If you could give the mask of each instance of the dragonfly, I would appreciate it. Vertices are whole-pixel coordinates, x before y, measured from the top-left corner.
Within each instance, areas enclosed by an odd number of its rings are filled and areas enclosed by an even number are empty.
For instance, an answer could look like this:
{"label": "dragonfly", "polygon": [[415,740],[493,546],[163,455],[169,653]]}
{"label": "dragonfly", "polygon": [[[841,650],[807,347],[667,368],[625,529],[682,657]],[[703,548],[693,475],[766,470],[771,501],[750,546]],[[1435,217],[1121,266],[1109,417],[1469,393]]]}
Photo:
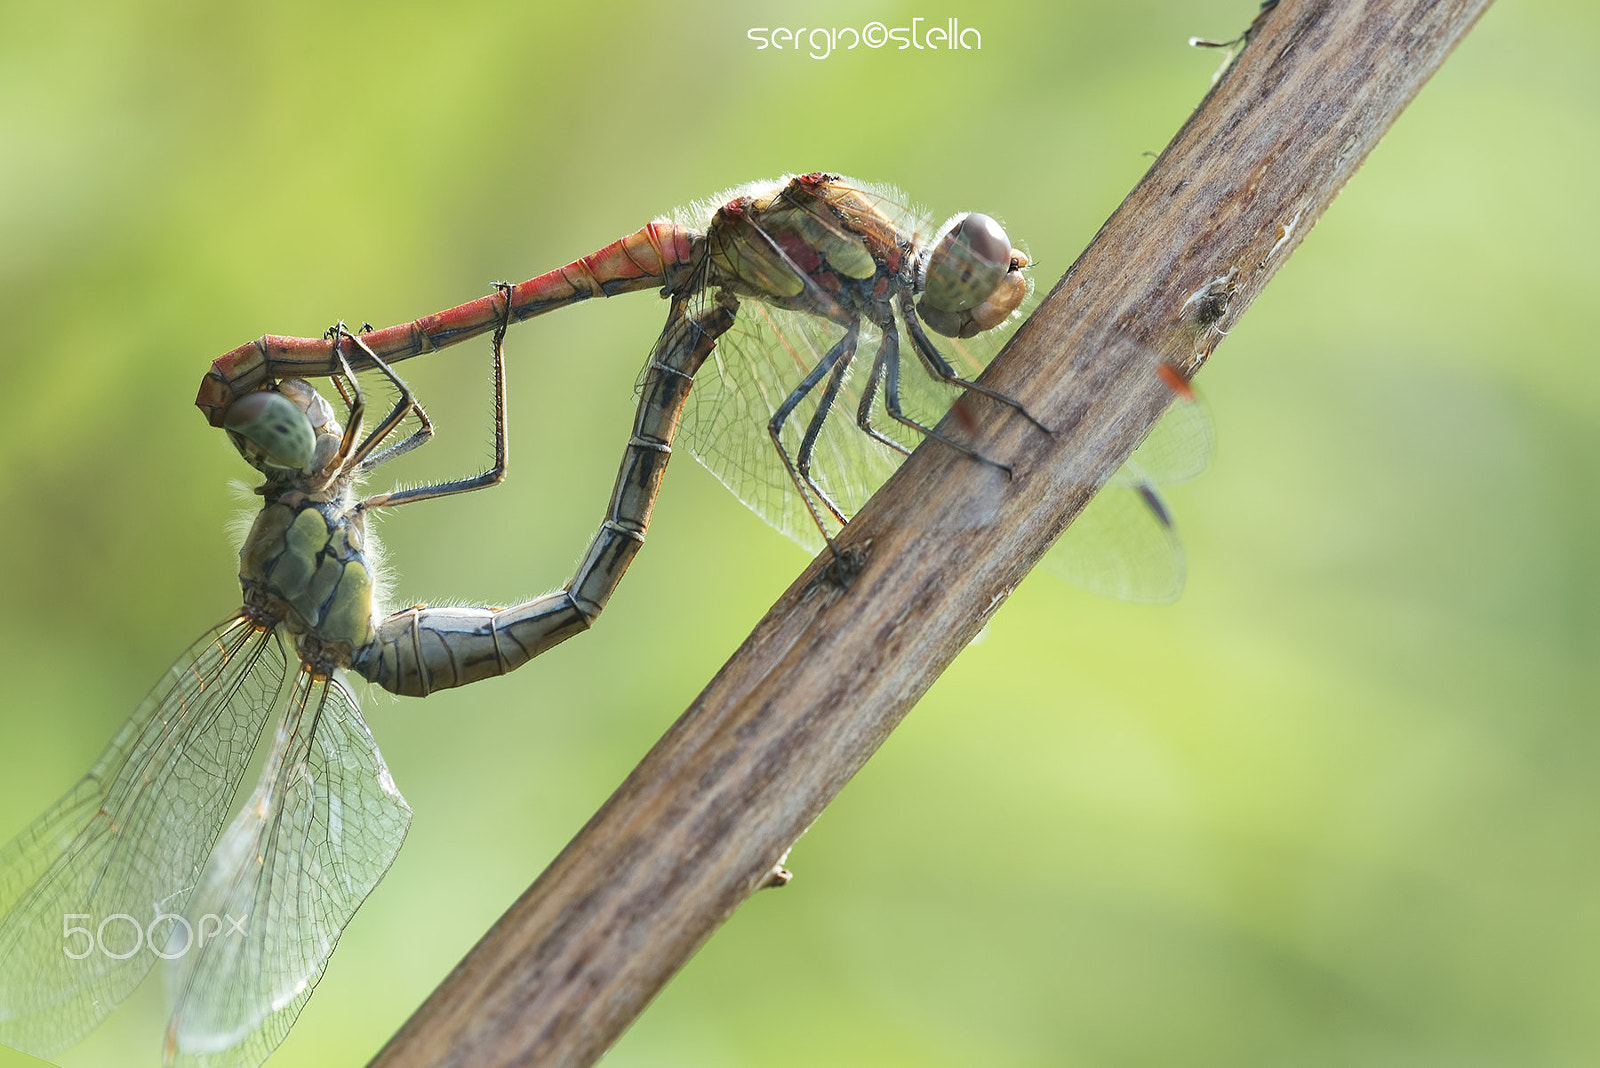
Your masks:
{"label": "dragonfly", "polygon": [[[1029,303],[1029,260],[991,216],[961,212],[937,228],[897,190],[825,172],[742,185],[660,219],[582,258],[508,289],[423,318],[362,335],[363,346],[391,364],[486,332],[503,317],[521,321],[594,298],[652,289],[670,301],[668,326],[723,309],[733,320],[701,361],[655,347],[640,382],[638,420],[615,486],[612,510],[625,494],[653,499],[679,426],[687,450],[759,517],[812,553],[832,545],[831,530],[841,528],[923,437],[1003,471],[1009,470],[934,427],[948,409],[972,420],[970,399],[981,395],[1046,431],[1020,404],[974,381]],[[1174,361],[1152,353],[1148,363],[1178,401],[1046,558],[1045,567],[1078,586],[1127,601],[1163,603],[1175,599],[1185,583],[1184,553],[1159,488],[1194,478],[1207,464],[1210,424]],[[322,339],[265,335],[216,359],[203,381],[195,403],[214,425],[235,399],[280,375],[311,377],[333,373],[341,360],[361,368],[366,354],[352,344],[336,352]],[[901,375],[901,356],[908,348],[927,373]],[[651,505],[636,506],[640,544]],[[863,353],[872,356],[867,374],[851,373]],[[647,421],[661,433],[640,437]]]}
{"label": "dragonfly", "polygon": [[[412,697],[506,673],[593,624],[641,546],[680,422],[692,452],[761,516],[808,547],[830,545],[829,523],[842,524],[909,450],[886,426],[932,438],[998,470],[1001,466],[932,426],[954,398],[982,396],[1032,421],[1021,405],[972,381],[984,350],[1028,298],[1027,259],[988,215],[960,214],[936,230],[894,191],[816,173],[729,191],[691,218],[662,219],[561,269],[410,324],[356,334],[337,326],[321,339],[265,336],[214,361],[196,402],[263,477],[263,506],[241,551],[242,608],[201,638],[165,674],[80,783],[0,852],[0,1042],[45,1057],[76,1042],[133,990],[158,958],[167,960],[173,1006],[163,1055],[169,1065],[257,1065],[283,1038],[323,973],[340,933],[395,859],[410,815],[344,678],[348,672]],[[671,309],[639,382],[639,409],[605,518],[566,587],[509,609],[416,606],[385,616],[378,608],[364,519],[368,512],[498,485],[506,466],[504,336],[511,323],[589,298],[658,287]],[[493,330],[495,465],[479,476],[359,498],[359,480],[432,437],[432,423],[391,364]],[[1111,591],[1140,598],[1172,588],[1176,543],[1152,474],[1184,473],[1151,438],[1121,477],[1128,509],[1151,533],[1142,544],[1109,524],[1132,566],[1088,573]],[[255,790],[225,828],[230,803],[274,711],[279,718]],[[369,434],[357,371],[377,371],[398,398]],[[343,423],[309,379],[328,377],[346,406]],[[911,347],[929,375],[900,376],[900,345]],[[874,354],[865,381],[848,373],[862,351]],[[948,360],[926,331],[938,333],[959,365]]]}
{"label": "dragonfly", "polygon": [[[406,834],[411,813],[360,713],[345,673],[357,674],[397,694],[420,695],[506,673],[587,626],[614,584],[612,544],[629,539],[608,529],[570,588],[509,608],[415,606],[386,616],[378,610],[366,518],[374,511],[484,488],[502,481],[506,465],[504,315],[493,336],[494,466],[476,476],[361,497],[356,486],[374,469],[430,439],[433,426],[407,386],[359,336],[335,326],[327,345],[337,364],[341,344],[350,346],[385,377],[398,396],[393,407],[365,433],[366,395],[347,365],[332,379],[345,405],[342,424],[333,404],[302,378],[284,378],[238,397],[223,414],[220,426],[261,477],[262,508],[240,550],[241,608],[194,643],[164,674],[83,779],[0,851],[0,1043],[46,1058],[82,1039],[164,959],[172,1005],[164,1047],[164,1063],[188,1068],[257,1065],[281,1042],[318,982],[344,927],[389,868]],[[706,323],[689,316],[670,327],[662,346],[693,360],[729,325],[714,308]],[[229,810],[269,722],[278,717],[255,788],[229,822]]]}

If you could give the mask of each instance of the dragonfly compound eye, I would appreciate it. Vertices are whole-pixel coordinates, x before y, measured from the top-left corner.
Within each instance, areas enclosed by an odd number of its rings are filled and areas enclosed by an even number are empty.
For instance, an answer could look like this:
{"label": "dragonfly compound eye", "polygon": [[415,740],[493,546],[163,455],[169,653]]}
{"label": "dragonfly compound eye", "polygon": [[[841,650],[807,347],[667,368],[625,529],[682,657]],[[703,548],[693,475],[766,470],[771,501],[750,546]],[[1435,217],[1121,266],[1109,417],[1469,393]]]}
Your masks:
{"label": "dragonfly compound eye", "polygon": [[223,427],[232,433],[242,453],[253,463],[259,461],[275,468],[302,470],[312,461],[315,447],[315,436],[306,412],[290,399],[275,391],[263,390],[247,394],[228,407]]}
{"label": "dragonfly compound eye", "polygon": [[998,223],[985,214],[973,213],[955,217],[946,226],[923,268],[922,300],[917,306],[928,326],[947,336],[958,336],[946,326],[957,326],[964,317],[959,312],[967,312],[987,300],[1011,268],[1011,243]]}
{"label": "dragonfly compound eye", "polygon": [[1017,272],[1028,263],[1026,256],[1012,248],[1006,233],[992,217],[972,212],[952,220],[926,261],[923,274],[923,293],[917,308],[928,327],[948,337],[969,337],[1004,321],[1026,296],[1027,283]]}

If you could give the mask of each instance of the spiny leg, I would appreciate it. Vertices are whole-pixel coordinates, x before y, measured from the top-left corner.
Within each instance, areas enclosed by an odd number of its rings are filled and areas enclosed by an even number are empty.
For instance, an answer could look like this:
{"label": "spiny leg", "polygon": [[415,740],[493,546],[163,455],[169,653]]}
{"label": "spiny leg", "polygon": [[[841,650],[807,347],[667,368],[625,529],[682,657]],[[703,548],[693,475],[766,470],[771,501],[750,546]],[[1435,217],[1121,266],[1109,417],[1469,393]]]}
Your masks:
{"label": "spiny leg", "polygon": [[844,355],[848,351],[853,353],[859,330],[859,318],[855,318],[847,328],[845,334],[813,368],[777,409],[769,421],[769,434],[789,475],[828,546],[837,559],[840,555],[814,501],[808,491],[809,478],[803,476],[781,440],[782,429],[790,414]]}
{"label": "spiny leg", "polygon": [[877,395],[879,381],[883,376],[886,362],[890,357],[897,358],[898,346],[897,335],[892,331],[884,331],[867,384],[857,410],[857,426],[871,438],[906,456],[910,456],[910,449],[878,430],[871,422],[871,409]]}
{"label": "spiny leg", "polygon": [[892,318],[883,327],[885,343],[877,364],[882,367],[884,380],[885,408],[892,419],[916,430],[923,435],[939,442],[980,463],[1005,471],[1008,476],[1013,472],[1010,466],[991,459],[974,449],[949,437],[903,413],[899,393],[899,371],[898,336]]}
{"label": "spiny leg", "polygon": [[344,470],[355,445],[355,441],[361,430],[366,406],[364,392],[356,381],[348,362],[343,355],[340,342],[342,337],[347,335],[341,320],[324,335],[331,339],[334,358],[349,385],[349,392],[334,378],[339,391],[347,406],[346,418],[343,436],[336,457],[338,469]]}
{"label": "spiny leg", "polygon": [[402,440],[386,447],[366,458],[359,466],[359,471],[363,473],[370,471],[400,456],[410,452],[431,440],[435,430],[430,418],[420,404],[413,404],[410,412],[418,418],[419,428]]}
{"label": "spiny leg", "polygon": [[[507,468],[508,452],[503,342],[510,320],[510,283],[498,282],[497,286],[506,297],[505,310],[492,338],[492,375],[494,386],[493,420],[494,424],[494,464],[479,474],[432,485],[394,491],[369,498],[363,503],[366,508],[392,506],[467,492],[500,484],[504,479]],[[393,374],[377,355],[369,352],[377,365],[387,373]],[[379,457],[388,457],[389,449]]]}
{"label": "spiny leg", "polygon": [[[360,423],[365,411],[365,396],[348,361],[342,352],[342,339],[348,338],[365,353],[370,353],[370,347],[349,330],[341,320],[324,332],[323,338],[331,341],[335,369],[329,376],[332,383],[347,407],[347,432],[350,425]],[[359,333],[371,332],[371,325],[364,323]],[[413,407],[421,414],[421,409],[415,403],[413,397]],[[354,437],[352,433],[347,433],[347,438]]]}
{"label": "spiny leg", "polygon": [[[353,394],[350,419],[339,453],[341,471],[347,474],[359,469],[376,447],[391,434],[403,419],[407,411],[417,406],[411,390],[373,351],[358,335],[351,334],[341,320],[328,331],[334,356],[348,379]],[[344,356],[341,341],[348,337],[390,380],[398,392],[397,404],[359,445],[352,447],[353,440],[359,434],[361,419],[365,410],[365,397]]]}
{"label": "spiny leg", "polygon": [[[406,412],[419,407],[413,392],[390,366],[383,362],[359,334],[353,334],[344,327],[344,323],[338,323],[330,332],[333,336],[333,349],[345,370],[350,371],[339,338],[346,337],[367,356],[396,389],[395,406],[346,458],[346,470],[357,470],[390,435],[405,417]],[[352,375],[350,384],[358,400],[362,400],[359,386]]]}
{"label": "spiny leg", "polygon": [[1039,429],[1047,434],[1054,433],[1015,399],[960,376],[931,342],[917,317],[909,290],[902,290],[898,297],[906,328],[919,355],[932,374],[951,385],[989,397],[1015,410]]}
{"label": "spiny leg", "polygon": [[[356,384],[354,373],[347,360],[335,360],[334,368],[329,377],[349,411],[354,405],[356,400],[354,391],[360,390]],[[336,334],[335,328],[331,328],[323,334],[324,339],[331,339],[338,345],[340,338]],[[370,324],[364,323],[361,332],[370,331]],[[342,345],[335,354],[342,352]],[[342,320],[338,325],[343,326]]]}
{"label": "spiny leg", "polygon": [[[426,413],[410,394],[410,390],[401,383],[403,399],[418,416],[422,428],[405,440],[374,455],[359,460],[353,444],[362,424],[365,408],[365,395],[339,345],[339,338],[348,335],[341,322],[327,333],[334,341],[334,358],[341,369],[329,377],[347,406],[346,426],[339,450],[335,458],[336,468],[343,477],[355,472],[364,472],[391,458],[413,449],[431,438],[434,429]],[[376,433],[360,449],[369,451],[379,438]],[[356,344],[371,356],[371,349],[357,339]]]}
{"label": "spiny leg", "polygon": [[[426,443],[434,435],[434,427],[425,410],[414,398],[410,412],[418,418],[419,428],[403,440],[387,447],[376,453],[368,456],[358,465],[357,470],[363,473],[371,470]],[[353,402],[352,390],[359,388],[347,361],[340,359],[343,371],[329,376],[348,408]],[[366,334],[372,331],[370,323],[364,323],[359,333]],[[363,341],[358,343],[365,352],[370,352],[370,347]]]}
{"label": "spiny leg", "polygon": [[837,345],[848,345],[849,351],[838,359],[808,425],[796,457],[796,465],[799,473],[816,496],[841,524],[848,523],[848,518],[811,475],[815,445],[826,420],[830,415],[855,354],[857,339],[857,328],[853,326]]}

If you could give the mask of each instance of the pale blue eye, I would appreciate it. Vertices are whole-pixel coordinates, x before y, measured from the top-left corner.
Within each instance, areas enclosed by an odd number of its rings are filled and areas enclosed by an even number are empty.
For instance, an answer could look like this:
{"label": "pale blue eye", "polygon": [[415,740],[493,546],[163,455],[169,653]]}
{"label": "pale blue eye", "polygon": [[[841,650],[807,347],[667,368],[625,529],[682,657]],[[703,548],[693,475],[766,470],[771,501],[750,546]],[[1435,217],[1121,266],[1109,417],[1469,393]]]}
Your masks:
{"label": "pale blue eye", "polygon": [[315,435],[305,412],[291,400],[274,391],[264,390],[248,394],[230,405],[224,421],[224,427],[249,443],[256,458],[273,467],[302,471],[310,462],[314,453]]}

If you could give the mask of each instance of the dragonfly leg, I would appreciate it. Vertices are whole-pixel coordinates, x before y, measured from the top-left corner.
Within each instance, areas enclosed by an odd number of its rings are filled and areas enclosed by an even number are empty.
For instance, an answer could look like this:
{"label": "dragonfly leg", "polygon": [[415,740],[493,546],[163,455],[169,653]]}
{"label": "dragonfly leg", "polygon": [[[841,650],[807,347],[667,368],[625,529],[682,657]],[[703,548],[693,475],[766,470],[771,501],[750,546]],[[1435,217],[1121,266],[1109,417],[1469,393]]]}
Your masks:
{"label": "dragonfly leg", "polygon": [[[805,397],[841,362],[847,364],[854,353],[859,332],[859,318],[855,318],[846,328],[846,333],[809,372],[775,411],[768,424],[769,434],[791,479],[794,483],[813,519],[836,558],[840,556],[814,499],[808,489],[816,486],[808,471],[802,472],[782,442],[782,430],[788,418]],[[819,404],[819,415],[824,418],[838,387],[831,383]],[[842,523],[845,518],[820,490],[818,496]],[[820,430],[820,422],[813,420],[814,427],[809,427],[805,439],[814,444],[816,432]],[[809,451],[805,458],[809,469]]]}
{"label": "dragonfly leg", "polygon": [[[349,333],[342,320],[328,331],[335,359],[348,379],[353,396],[348,398],[351,409],[339,455],[341,473],[347,474],[359,468],[378,445],[390,435],[403,419],[407,411],[417,406],[414,396],[407,385],[381,360],[377,358],[370,346],[358,335]],[[399,393],[396,405],[359,445],[353,445],[354,440],[360,433],[365,407],[364,393],[356,380],[342,351],[342,340],[349,338],[390,380]]]}
{"label": "dragonfly leg", "polygon": [[[367,457],[358,469],[363,473],[370,471],[428,442],[434,434],[434,427],[425,410],[414,398],[410,413],[418,420],[418,429],[401,441]],[[344,396],[343,376],[335,376],[333,380]],[[366,335],[373,331],[372,325],[364,323],[360,333]],[[370,342],[366,347],[370,349]]]}
{"label": "dragonfly leg", "polygon": [[833,371],[828,377],[828,383],[818,400],[817,408],[809,421],[796,457],[796,468],[808,487],[835,518],[843,525],[849,521],[837,505],[815,480],[811,473],[815,445],[825,422],[832,410],[854,357],[859,331],[858,325],[853,325],[834,347],[847,346],[848,352],[832,358],[836,360]]}
{"label": "dragonfly leg", "polygon": [[897,359],[898,345],[896,334],[885,331],[857,411],[857,426],[871,438],[909,457],[910,449],[878,430],[871,422],[871,408],[876,399],[879,381],[883,378],[887,360],[892,356]]}
{"label": "dragonfly leg", "polygon": [[473,607],[417,607],[394,614],[378,625],[375,641],[357,650],[351,667],[368,679],[398,694],[419,695],[506,673],[594,623],[641,544],[670,454],[670,446],[695,374],[720,337],[734,322],[737,303],[730,297],[697,314],[687,314],[685,298],[678,297],[647,367],[633,433],[620,468],[607,515],[567,587],[518,606],[501,609]]}
{"label": "dragonfly leg", "polygon": [[1017,400],[958,375],[955,370],[938,351],[926,334],[915,312],[909,291],[902,291],[899,300],[906,327],[916,350],[932,374],[951,385],[989,397],[1015,410],[1040,430],[1048,434],[1054,433]]}
{"label": "dragonfly leg", "polygon": [[332,339],[332,349],[336,366],[342,369],[342,373],[349,386],[349,393],[338,378],[333,379],[347,406],[346,420],[343,436],[337,456],[339,469],[343,468],[347,458],[352,452],[364,421],[365,407],[365,396],[341,350],[340,339],[348,335],[342,320],[327,332],[326,337]]}
{"label": "dragonfly leg", "polygon": [[892,419],[916,430],[924,436],[938,441],[977,462],[1000,469],[1009,475],[1013,472],[1010,466],[991,459],[969,446],[949,437],[903,413],[899,393],[899,374],[900,366],[897,335],[892,320],[884,329],[884,345],[874,369],[882,368],[885,397],[885,408]]}
{"label": "dragonfly leg", "polygon": [[388,446],[369,456],[361,464],[359,470],[364,474],[400,456],[410,452],[431,440],[435,432],[432,422],[420,404],[413,404],[410,414],[416,416],[420,427],[401,441]]}
{"label": "dragonfly leg", "polygon": [[[501,320],[492,337],[492,377],[494,385],[494,463],[490,468],[478,474],[437,484],[393,491],[368,498],[363,504],[367,507],[387,507],[457,494],[500,484],[505,478],[508,454],[506,408],[505,402],[504,337],[511,320],[510,283],[500,282],[495,284],[507,298]],[[409,447],[405,441],[369,461],[373,465]],[[382,360],[372,355],[378,366],[384,366]]]}

